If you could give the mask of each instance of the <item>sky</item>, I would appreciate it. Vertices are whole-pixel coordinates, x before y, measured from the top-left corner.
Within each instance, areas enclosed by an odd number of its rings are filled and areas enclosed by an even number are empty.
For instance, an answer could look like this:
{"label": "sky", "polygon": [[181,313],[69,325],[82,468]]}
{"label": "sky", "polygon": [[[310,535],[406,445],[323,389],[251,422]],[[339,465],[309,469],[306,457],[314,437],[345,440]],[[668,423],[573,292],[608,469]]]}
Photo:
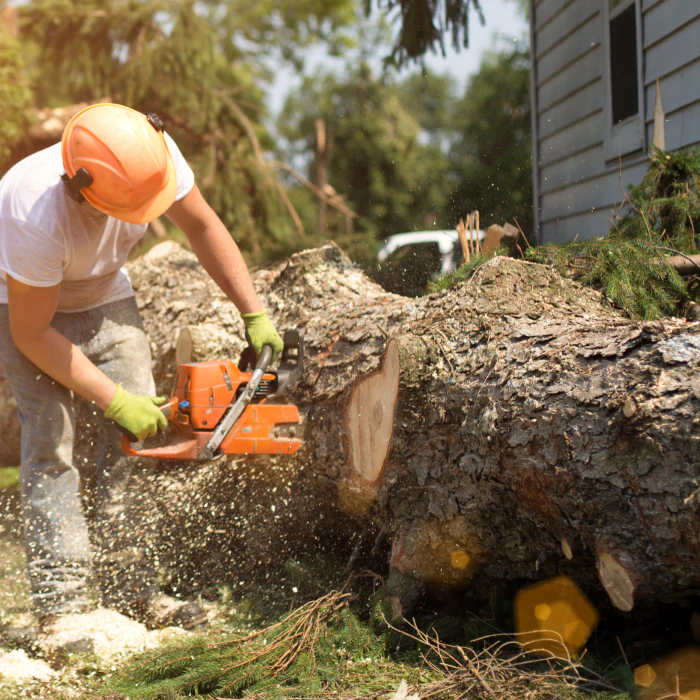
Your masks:
{"label": "sky", "polygon": [[[476,15],[473,11],[470,17],[470,47],[457,53],[448,41],[446,47],[447,53],[446,57],[429,54],[426,58],[426,66],[434,72],[448,73],[458,82],[461,91],[465,86],[468,78],[478,70],[484,52],[497,46],[502,46],[504,41],[529,40],[529,31],[527,22],[513,0],[490,0],[482,2],[486,24],[482,28]],[[300,84],[301,80],[290,67],[277,72],[275,80],[268,95],[268,104],[273,117],[279,113],[289,92]],[[307,72],[312,73],[314,68],[322,65],[326,68],[332,67],[341,72],[345,60],[331,58],[320,48],[310,49],[306,60]],[[413,66],[403,70],[406,74],[417,69]],[[377,57],[379,65],[381,57]]]}

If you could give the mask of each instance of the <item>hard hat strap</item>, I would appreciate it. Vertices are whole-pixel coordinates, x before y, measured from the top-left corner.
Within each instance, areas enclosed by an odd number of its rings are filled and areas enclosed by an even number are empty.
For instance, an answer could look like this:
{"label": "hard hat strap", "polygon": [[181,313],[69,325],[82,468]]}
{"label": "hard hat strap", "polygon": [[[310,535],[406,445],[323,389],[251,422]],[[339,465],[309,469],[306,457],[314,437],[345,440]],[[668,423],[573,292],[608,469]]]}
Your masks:
{"label": "hard hat strap", "polygon": [[81,167],[81,168],[77,170],[74,176],[70,177],[65,173],[61,175],[61,179],[66,187],[70,197],[79,203],[85,202],[85,198],[81,192],[83,188],[92,185],[93,181],[92,177],[86,169]]}
{"label": "hard hat strap", "polygon": [[149,123],[159,132],[164,130],[164,123],[162,119],[155,113],[151,112],[146,114],[146,117]]}

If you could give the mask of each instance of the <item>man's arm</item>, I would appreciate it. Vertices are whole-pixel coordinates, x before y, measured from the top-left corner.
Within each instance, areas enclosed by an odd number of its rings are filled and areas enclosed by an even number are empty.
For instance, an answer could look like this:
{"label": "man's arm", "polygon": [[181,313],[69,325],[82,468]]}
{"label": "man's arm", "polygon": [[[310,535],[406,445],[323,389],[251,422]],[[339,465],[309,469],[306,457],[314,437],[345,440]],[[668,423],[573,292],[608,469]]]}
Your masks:
{"label": "man's arm", "polygon": [[95,402],[103,411],[109,406],[116,392],[116,384],[92,363],[80,350],[50,325],[57,308],[60,285],[48,287],[33,287],[20,282],[7,275],[9,319],[13,341],[19,350],[40,369],[61,384],[87,399]]}
{"label": "man's arm", "polygon": [[193,251],[208,273],[242,314],[262,312],[262,307],[254,288],[248,269],[237,245],[218,216],[208,204],[195,184],[190,192],[181,200],[174,203],[165,214],[187,237]]}
{"label": "man's arm", "polygon": [[8,274],[7,279],[10,326],[13,340],[18,349],[41,370],[64,386],[87,399],[96,403],[105,413],[106,417],[112,419],[139,439],[155,435],[159,429],[164,430],[167,426],[167,419],[157,406],[165,398],[153,398],[132,394],[116,384],[84,355],[81,350],[50,325],[56,311],[59,295],[59,285],[48,287],[32,287],[15,280]]}

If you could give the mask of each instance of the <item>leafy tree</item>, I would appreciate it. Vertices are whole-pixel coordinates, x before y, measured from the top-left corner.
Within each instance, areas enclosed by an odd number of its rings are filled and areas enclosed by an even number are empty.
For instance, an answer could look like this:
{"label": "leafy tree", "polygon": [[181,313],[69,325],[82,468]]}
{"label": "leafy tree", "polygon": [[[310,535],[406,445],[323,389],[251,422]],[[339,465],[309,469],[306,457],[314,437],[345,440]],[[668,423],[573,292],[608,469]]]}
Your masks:
{"label": "leafy tree", "polygon": [[421,131],[427,141],[432,144],[448,149],[454,137],[454,110],[457,97],[455,80],[448,74],[439,75],[426,69],[409,74],[398,86],[401,101],[420,125]]}
{"label": "leafy tree", "polygon": [[[324,120],[332,141],[328,166],[329,182],[336,191],[346,196],[346,204],[359,215],[354,236],[346,235],[341,217],[331,218],[326,235],[331,235],[357,258],[367,258],[373,251],[375,240],[394,233],[424,227],[445,209],[448,186],[442,177],[448,167],[445,155],[437,144],[421,142],[421,126],[403,100],[402,89],[387,76],[376,78],[367,63],[361,63],[344,77],[322,74],[307,78],[299,91],[288,99],[280,119],[280,132],[290,143],[292,152],[310,162],[316,152],[316,119]],[[440,125],[433,105],[431,128],[437,130]]]}
{"label": "leafy tree", "polygon": [[0,167],[10,155],[15,144],[19,142],[29,122],[29,110],[31,99],[31,94],[26,77],[23,71],[23,63],[19,41],[8,31],[0,27],[0,105],[2,105],[2,119],[0,119]]}
{"label": "leafy tree", "polygon": [[455,186],[451,196],[451,206],[455,219],[462,215],[465,209],[479,209],[482,221],[499,223],[517,218],[525,233],[532,230],[532,173],[528,51],[516,46],[512,50],[486,55],[477,74],[470,80],[463,98],[455,107],[454,126],[458,136],[450,152],[452,175]]}
{"label": "leafy tree", "polygon": [[[386,58],[387,63],[399,66],[412,62],[420,62],[427,52],[446,54],[446,38],[451,39],[451,44],[456,51],[468,48],[470,33],[470,13],[474,13],[482,26],[486,24],[483,9],[486,0],[363,0],[366,14],[369,15],[374,8],[388,16],[399,20],[399,30],[391,54]],[[523,17],[529,18],[529,0],[511,0]]]}
{"label": "leafy tree", "polygon": [[227,2],[159,0],[32,0],[22,9],[26,40],[40,47],[32,75],[36,105],[46,106],[109,98],[143,111],[157,111],[195,169],[200,188],[235,236],[248,258],[254,261],[285,254],[303,245],[277,176],[262,155],[273,144],[262,123],[266,115],[262,88],[271,75],[264,65],[273,45],[281,58],[299,62],[301,47],[322,39],[340,48],[346,38],[343,28],[355,18],[353,0],[294,0],[280,5],[269,0],[232,0]]}
{"label": "leafy tree", "polygon": [[468,47],[470,11],[475,11],[482,25],[485,23],[482,8],[483,0],[373,0],[364,0],[365,10],[369,14],[374,4],[379,11],[400,16],[400,29],[392,52],[387,61],[397,65],[403,65],[408,62],[421,59],[428,51],[445,54],[445,36],[449,34],[453,47],[457,50]]}

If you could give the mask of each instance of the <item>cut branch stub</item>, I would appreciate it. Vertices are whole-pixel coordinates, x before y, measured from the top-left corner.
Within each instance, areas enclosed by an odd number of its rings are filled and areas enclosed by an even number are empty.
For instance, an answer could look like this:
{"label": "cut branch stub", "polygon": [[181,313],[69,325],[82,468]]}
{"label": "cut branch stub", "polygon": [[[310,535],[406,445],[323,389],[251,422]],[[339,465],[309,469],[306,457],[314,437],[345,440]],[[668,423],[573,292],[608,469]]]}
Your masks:
{"label": "cut branch stub", "polygon": [[598,553],[597,566],[599,578],[609,597],[614,607],[622,611],[629,612],[634,608],[635,602],[634,598],[636,585],[633,579],[634,575],[621,563],[620,559],[607,552],[603,551]]}
{"label": "cut branch stub", "polygon": [[464,517],[459,516],[449,520],[428,519],[414,522],[408,527],[400,530],[394,537],[390,561],[391,567],[404,575],[408,575],[428,584],[447,587],[458,587],[467,585],[475,574],[483,557],[482,548],[469,523]]}
{"label": "cut branch stub", "polygon": [[344,426],[348,449],[344,473],[338,484],[339,507],[347,513],[359,514],[366,512],[376,497],[379,481],[384,470],[391,445],[398,394],[400,367],[398,342],[391,338],[387,344],[383,359],[379,370],[357,382],[351,390],[344,417]]}

